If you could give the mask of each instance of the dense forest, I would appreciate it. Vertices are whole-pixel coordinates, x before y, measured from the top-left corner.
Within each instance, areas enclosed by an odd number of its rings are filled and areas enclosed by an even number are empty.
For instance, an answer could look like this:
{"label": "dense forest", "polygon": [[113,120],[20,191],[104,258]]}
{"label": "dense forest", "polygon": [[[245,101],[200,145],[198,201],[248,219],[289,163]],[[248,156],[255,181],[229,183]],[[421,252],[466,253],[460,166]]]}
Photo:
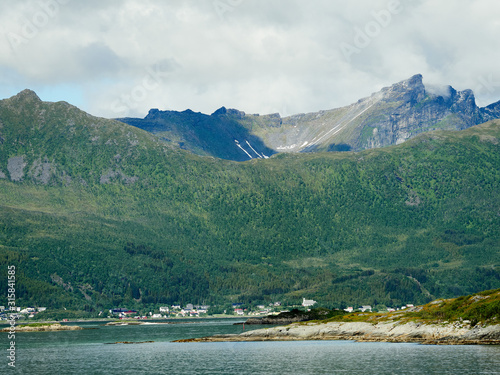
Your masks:
{"label": "dense forest", "polygon": [[[398,146],[356,153],[280,154],[268,159],[240,163],[193,155],[181,150],[174,150],[146,132],[114,121],[95,118],[65,103],[43,103],[30,91],[0,102],[0,182],[0,290],[7,290],[7,265],[16,265],[18,304],[95,311],[120,306],[135,307],[178,303],[182,304],[267,303],[277,301],[299,304],[303,297],[312,298],[329,308],[355,304],[392,305],[427,302],[437,298],[452,297],[500,287],[500,122],[491,122],[458,132],[436,132],[425,134]],[[0,305],[6,305],[6,293],[0,294]]]}

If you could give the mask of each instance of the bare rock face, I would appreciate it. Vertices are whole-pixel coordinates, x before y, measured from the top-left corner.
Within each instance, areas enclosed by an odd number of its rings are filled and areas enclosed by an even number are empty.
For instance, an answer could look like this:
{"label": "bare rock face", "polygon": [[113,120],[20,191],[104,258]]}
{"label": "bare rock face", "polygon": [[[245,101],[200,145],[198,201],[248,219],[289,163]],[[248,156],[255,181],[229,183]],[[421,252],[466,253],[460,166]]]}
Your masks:
{"label": "bare rock face", "polygon": [[114,170],[110,169],[108,170],[103,172],[100,178],[100,184],[108,184],[112,182],[112,181],[116,179],[120,179],[127,185],[133,184],[137,182],[139,178],[135,176],[128,176],[124,174],[121,170]]}
{"label": "bare rock face", "polygon": [[500,101],[497,102],[492,104],[482,109],[483,122],[484,121],[488,121],[500,118]]}
{"label": "bare rock face", "polygon": [[29,171],[28,176],[37,182],[47,185],[50,181],[54,168],[52,164],[46,159],[42,162],[40,158],[33,163],[33,164]]}
{"label": "bare rock face", "polygon": [[421,75],[417,75],[407,80],[381,90],[383,96],[380,103],[390,108],[386,112],[380,111],[379,117],[375,122],[372,117],[359,125],[363,128],[362,134],[373,134],[367,137],[360,136],[353,145],[355,149],[376,148],[402,143],[418,134],[429,131],[442,129],[453,130],[461,130],[483,122],[483,117],[480,109],[476,104],[474,93],[470,90],[458,92],[450,86],[436,88],[424,86]]}
{"label": "bare rock face", "polygon": [[24,156],[19,156],[17,157],[13,157],[8,160],[8,164],[7,167],[10,177],[11,181],[16,182],[22,181],[24,176],[24,168],[25,168],[27,164],[24,159]]}
{"label": "bare rock face", "polygon": [[363,322],[332,322],[326,323],[293,324],[288,326],[248,331],[238,335],[218,335],[199,339],[183,340],[187,342],[219,342],[228,341],[232,342],[247,341],[289,341],[312,340],[350,340],[374,342],[411,342],[429,344],[469,345],[474,344],[482,345],[487,344],[500,344],[500,325],[493,325],[482,327],[459,324],[434,324],[383,322],[375,324]]}

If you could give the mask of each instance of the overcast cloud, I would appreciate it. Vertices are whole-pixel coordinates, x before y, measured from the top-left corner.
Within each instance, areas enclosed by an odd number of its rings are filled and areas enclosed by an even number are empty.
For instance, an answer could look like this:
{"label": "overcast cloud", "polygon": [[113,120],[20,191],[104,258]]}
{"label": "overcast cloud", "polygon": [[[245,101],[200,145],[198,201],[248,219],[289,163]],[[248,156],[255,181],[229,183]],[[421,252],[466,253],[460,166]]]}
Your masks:
{"label": "overcast cloud", "polygon": [[0,98],[9,97],[26,88],[34,89],[44,101],[65,100],[92,114],[105,117],[145,116],[150,108],[212,112],[222,106],[240,109],[248,113],[279,113],[286,115],[334,108],[349,104],[384,87],[419,73],[424,74],[424,84],[451,85],[459,90],[474,89],[479,106],[500,100],[500,40],[500,2],[496,0],[225,0],[85,0],[52,0],[24,1],[2,1],[0,8]]}

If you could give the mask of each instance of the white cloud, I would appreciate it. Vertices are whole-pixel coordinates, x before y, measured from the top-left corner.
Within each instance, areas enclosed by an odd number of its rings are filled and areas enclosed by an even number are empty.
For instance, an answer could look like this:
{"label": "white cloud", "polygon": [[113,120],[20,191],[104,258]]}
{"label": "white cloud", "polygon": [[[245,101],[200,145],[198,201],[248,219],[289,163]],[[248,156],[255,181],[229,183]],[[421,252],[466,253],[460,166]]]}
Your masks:
{"label": "white cloud", "polygon": [[[187,108],[208,113],[224,105],[253,113],[277,112],[290,114],[328,109],[348,104],[381,88],[421,72],[427,84],[451,85],[460,90],[468,88],[475,90],[480,104],[485,105],[500,99],[500,73],[497,67],[500,56],[498,45],[500,3],[496,0],[459,0],[452,2],[429,0],[401,0],[397,8],[393,0],[360,0],[348,2],[337,0],[186,0],[182,1],[122,0],[106,1],[40,0],[53,8],[42,7],[38,1],[14,2],[0,4],[0,49],[0,96],[6,97],[28,87],[43,93],[52,92],[66,95],[61,100],[73,101],[67,87],[75,87],[76,104],[92,114],[113,117],[128,115],[145,116],[149,108],[183,110]],[[347,58],[341,45],[352,45],[357,51]],[[163,66],[159,77],[150,76],[159,65]]]}

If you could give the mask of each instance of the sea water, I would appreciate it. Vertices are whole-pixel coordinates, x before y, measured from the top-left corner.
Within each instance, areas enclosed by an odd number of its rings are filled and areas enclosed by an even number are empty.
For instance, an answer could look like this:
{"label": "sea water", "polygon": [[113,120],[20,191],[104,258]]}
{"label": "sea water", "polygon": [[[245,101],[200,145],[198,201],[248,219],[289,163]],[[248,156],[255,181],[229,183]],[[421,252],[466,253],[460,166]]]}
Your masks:
{"label": "sea water", "polygon": [[[172,343],[173,340],[206,336],[221,333],[241,333],[244,328],[240,325],[233,325],[234,320],[198,320],[155,325],[105,326],[95,323],[79,324],[85,328],[95,328],[79,331],[16,333],[16,369],[9,368],[7,355],[0,364],[0,373],[39,374],[373,374],[500,374],[500,346],[432,346],[413,344],[375,343],[358,343],[350,341],[241,342],[237,343]],[[3,346],[8,349],[7,334],[1,334]],[[132,344],[121,344],[116,342],[136,342]],[[257,327],[246,325],[246,329]]]}

